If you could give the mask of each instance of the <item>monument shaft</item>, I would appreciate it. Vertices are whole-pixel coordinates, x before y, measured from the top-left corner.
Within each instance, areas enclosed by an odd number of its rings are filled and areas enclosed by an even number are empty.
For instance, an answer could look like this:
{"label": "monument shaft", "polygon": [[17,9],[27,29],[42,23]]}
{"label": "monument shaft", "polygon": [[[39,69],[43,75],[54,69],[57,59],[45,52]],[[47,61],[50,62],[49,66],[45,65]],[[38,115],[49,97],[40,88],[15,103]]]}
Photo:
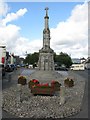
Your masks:
{"label": "monument shaft", "polygon": [[49,23],[48,24],[49,20],[48,13],[48,8],[45,8],[46,12],[46,16],[44,17],[45,21],[45,27],[43,31],[43,46],[41,50],[39,50],[39,59],[38,63],[39,67],[39,70],[54,70],[54,62],[53,58],[54,52],[50,47],[50,36]]}

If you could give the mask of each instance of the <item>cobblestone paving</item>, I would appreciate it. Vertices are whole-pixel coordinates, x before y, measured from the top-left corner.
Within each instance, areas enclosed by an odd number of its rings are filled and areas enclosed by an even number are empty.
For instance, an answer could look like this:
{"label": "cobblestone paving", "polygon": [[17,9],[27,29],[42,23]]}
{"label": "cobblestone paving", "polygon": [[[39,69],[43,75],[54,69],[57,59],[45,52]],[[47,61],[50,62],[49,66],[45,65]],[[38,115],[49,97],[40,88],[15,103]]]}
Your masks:
{"label": "cobblestone paving", "polygon": [[[64,118],[72,115],[78,113],[81,109],[82,101],[84,92],[85,82],[82,77],[82,80],[81,77],[77,76],[71,76],[70,74],[70,77],[76,78],[74,79],[75,85],[75,86],[71,88],[66,88],[65,91],[65,100],[66,100],[65,104],[60,104],[61,102],[60,94],[58,92],[58,94],[51,97],[49,96],[33,96],[27,86],[25,86],[23,87],[22,96],[23,101],[22,102],[18,101],[17,97],[18,93],[18,89],[16,85],[13,86],[8,89],[3,90],[3,110],[5,110],[13,115],[18,116],[16,117],[33,118]],[[63,83],[63,79],[60,79],[61,83]]]}

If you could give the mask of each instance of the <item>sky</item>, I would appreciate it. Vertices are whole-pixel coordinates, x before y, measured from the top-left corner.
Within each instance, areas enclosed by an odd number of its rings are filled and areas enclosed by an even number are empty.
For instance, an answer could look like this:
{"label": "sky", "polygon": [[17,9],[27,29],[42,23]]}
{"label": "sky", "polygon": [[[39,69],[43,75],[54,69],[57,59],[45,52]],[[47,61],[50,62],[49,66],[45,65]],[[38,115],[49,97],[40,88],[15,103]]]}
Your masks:
{"label": "sky", "polygon": [[50,47],[58,54],[61,52],[65,52],[73,58],[80,58],[84,57],[87,58],[88,56],[88,3],[86,2],[14,2],[8,1],[10,2],[1,2],[0,9],[0,45],[5,44],[6,46],[7,51],[16,55],[23,57],[26,55],[26,50],[28,54],[29,53],[32,53],[37,52],[42,48],[43,44],[43,33],[44,25],[45,7],[49,7],[48,15],[49,13],[49,24],[51,40],[50,43]]}

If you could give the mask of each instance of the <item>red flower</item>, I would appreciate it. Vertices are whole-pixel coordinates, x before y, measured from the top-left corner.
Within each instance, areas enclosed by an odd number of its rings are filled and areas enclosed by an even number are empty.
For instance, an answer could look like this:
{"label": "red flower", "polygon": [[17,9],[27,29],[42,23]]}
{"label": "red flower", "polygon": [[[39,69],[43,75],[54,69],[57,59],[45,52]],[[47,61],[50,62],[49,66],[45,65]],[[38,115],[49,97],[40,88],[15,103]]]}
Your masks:
{"label": "red flower", "polygon": [[37,81],[39,80],[34,79],[31,81],[35,83],[40,81]]}

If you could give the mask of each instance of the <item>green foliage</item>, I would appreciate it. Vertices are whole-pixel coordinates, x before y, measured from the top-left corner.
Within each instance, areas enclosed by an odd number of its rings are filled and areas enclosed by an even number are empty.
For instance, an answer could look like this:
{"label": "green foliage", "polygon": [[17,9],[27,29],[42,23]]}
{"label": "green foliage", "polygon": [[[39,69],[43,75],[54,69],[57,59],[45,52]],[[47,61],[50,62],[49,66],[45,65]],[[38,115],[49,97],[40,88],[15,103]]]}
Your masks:
{"label": "green foliage", "polygon": [[37,63],[39,58],[39,53],[36,52],[32,54],[28,54],[25,59],[24,61],[25,65],[26,63],[31,64],[33,64],[34,68],[35,66],[36,68],[35,63]]}
{"label": "green foliage", "polygon": [[[54,55],[54,62],[58,63],[59,66],[64,65],[68,68],[72,65],[72,61],[70,56],[66,53],[61,52],[58,56],[55,52]],[[32,53],[34,54],[28,54],[24,61],[25,65],[26,63],[31,64],[34,66],[32,67],[36,67],[36,63],[38,62],[39,58],[39,53],[37,52]]]}
{"label": "green foliage", "polygon": [[59,55],[56,55],[56,52],[54,55],[54,62],[57,62],[59,66],[64,65],[68,68],[72,65],[72,61],[70,56],[66,53],[61,52]]}
{"label": "green foliage", "polygon": [[30,80],[28,83],[28,87],[31,88],[32,88],[32,86],[39,84],[39,81],[33,82],[33,80]]}
{"label": "green foliage", "polygon": [[60,83],[57,81],[53,81],[52,80],[51,85],[54,89],[56,91],[60,91],[60,89],[61,83]]}

